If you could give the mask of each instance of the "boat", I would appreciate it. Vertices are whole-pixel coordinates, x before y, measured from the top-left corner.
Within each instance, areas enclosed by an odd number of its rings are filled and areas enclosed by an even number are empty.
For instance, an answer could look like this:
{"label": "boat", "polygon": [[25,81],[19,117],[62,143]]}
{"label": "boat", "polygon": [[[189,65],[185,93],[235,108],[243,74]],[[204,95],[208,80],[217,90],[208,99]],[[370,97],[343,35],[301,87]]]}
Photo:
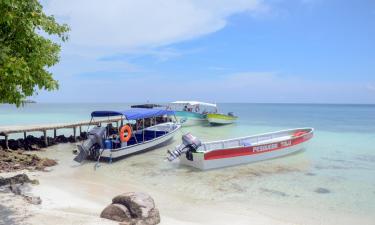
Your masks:
{"label": "boat", "polygon": [[146,103],[147,104],[132,105],[131,104],[131,108],[149,108],[147,109],[158,108],[163,107],[163,106],[158,104]]}
{"label": "boat", "polygon": [[208,121],[211,125],[221,125],[234,123],[237,119],[238,117],[236,116],[231,112],[227,114],[217,113],[208,113],[206,116],[206,117]]}
{"label": "boat", "polygon": [[182,136],[183,143],[175,148],[173,151],[168,151],[168,160],[172,161],[178,158],[181,164],[194,167],[203,170],[213,169],[243,164],[285,156],[305,149],[305,145],[313,136],[314,128],[299,128],[295,129],[285,130],[252,136],[202,143],[200,140],[189,133]]}
{"label": "boat", "polygon": [[177,118],[179,123],[180,123],[184,126],[190,126],[202,124],[207,122],[206,114],[209,113],[215,113],[217,112],[217,108],[216,104],[194,101],[174,101],[176,102],[169,103],[167,107],[167,109],[176,111],[175,112],[176,118]]}
{"label": "boat", "polygon": [[79,153],[74,160],[78,162],[81,162],[87,159],[95,160],[99,161],[100,159],[112,161],[114,159],[156,148],[165,144],[172,139],[179,129],[180,129],[181,125],[173,121],[174,111],[159,109],[148,109],[140,108],[138,109],[131,109],[124,111],[95,111],[91,113],[91,121],[95,122],[95,118],[110,117],[118,117],[121,122],[121,127],[114,128],[111,123],[105,127],[98,125],[92,128],[88,133],[88,139],[81,144],[77,145]]}

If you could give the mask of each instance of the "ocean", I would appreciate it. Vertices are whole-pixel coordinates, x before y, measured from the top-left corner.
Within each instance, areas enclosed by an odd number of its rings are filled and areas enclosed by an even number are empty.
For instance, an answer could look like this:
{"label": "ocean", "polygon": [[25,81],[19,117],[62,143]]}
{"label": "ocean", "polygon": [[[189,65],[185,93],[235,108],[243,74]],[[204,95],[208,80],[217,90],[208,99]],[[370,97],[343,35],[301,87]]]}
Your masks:
{"label": "ocean", "polygon": [[[339,105],[317,104],[254,104],[224,103],[218,104],[220,112],[234,112],[239,118],[236,124],[211,127],[207,125],[190,127],[185,127],[168,146],[141,154],[129,157],[111,164],[102,163],[100,168],[95,173],[95,178],[106,182],[121,183],[121,177],[125,177],[155,192],[164,192],[182,199],[210,204],[229,202],[234,202],[242,206],[265,211],[269,208],[277,208],[281,214],[290,215],[293,209],[304,209],[303,216],[312,220],[322,218],[318,224],[333,224],[335,219],[331,215],[363,217],[375,220],[375,105]],[[200,171],[165,161],[166,151],[180,143],[180,134],[189,132],[205,141],[251,135],[298,127],[315,127],[315,136],[309,143],[305,151],[286,157],[239,166],[207,171]],[[38,104],[29,104],[22,108],[6,105],[0,105],[0,125],[27,124],[89,120],[90,112],[96,110],[120,110],[128,108],[130,104]],[[74,144],[68,144],[50,148],[44,154],[52,158],[57,157],[61,163],[72,164]],[[85,176],[92,171],[93,163],[88,163],[74,169],[77,176]],[[63,133],[72,134],[69,129]]]}

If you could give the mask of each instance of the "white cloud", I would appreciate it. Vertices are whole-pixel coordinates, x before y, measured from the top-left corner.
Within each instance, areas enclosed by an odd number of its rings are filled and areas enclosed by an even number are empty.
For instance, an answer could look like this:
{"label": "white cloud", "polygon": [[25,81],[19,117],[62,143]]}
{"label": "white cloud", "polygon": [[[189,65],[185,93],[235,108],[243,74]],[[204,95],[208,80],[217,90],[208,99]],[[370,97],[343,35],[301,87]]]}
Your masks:
{"label": "white cloud", "polygon": [[47,0],[45,6],[47,13],[52,14],[67,23],[71,26],[70,41],[74,44],[81,46],[108,46],[126,48],[150,47],[161,46],[194,38],[220,30],[227,24],[228,17],[236,13],[247,12],[255,14],[267,8],[260,0],[218,0],[214,1],[206,0],[109,0],[105,1],[99,0]]}

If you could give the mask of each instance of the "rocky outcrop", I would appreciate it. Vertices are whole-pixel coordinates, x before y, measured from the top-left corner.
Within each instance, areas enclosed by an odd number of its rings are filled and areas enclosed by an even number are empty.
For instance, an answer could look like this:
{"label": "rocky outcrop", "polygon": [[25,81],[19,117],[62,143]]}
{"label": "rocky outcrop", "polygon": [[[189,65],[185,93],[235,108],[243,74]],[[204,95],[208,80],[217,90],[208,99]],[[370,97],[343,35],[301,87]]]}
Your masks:
{"label": "rocky outcrop", "polygon": [[30,183],[34,183],[35,181],[29,179],[29,177],[25,174],[19,174],[12,177],[6,178],[0,177],[0,186],[9,185],[19,184]]}
{"label": "rocky outcrop", "polygon": [[34,196],[26,191],[30,189],[30,187],[28,184],[38,184],[40,183],[36,180],[32,180],[25,174],[19,174],[12,177],[6,178],[0,177],[0,187],[4,190],[6,190],[10,191],[16,195],[23,196],[24,200],[31,204],[35,204],[36,205],[41,204],[42,201],[40,197],[36,196]]}
{"label": "rocky outcrop", "polygon": [[18,150],[19,151],[14,151],[0,150],[0,171],[4,171],[6,172],[27,169],[34,170],[32,169],[40,170],[44,171],[46,167],[48,167],[56,165],[58,163],[54,160],[45,158],[41,158],[34,154],[26,154],[25,152]]}
{"label": "rocky outcrop", "polygon": [[[31,151],[38,150],[41,148],[43,148],[54,145],[61,143],[66,143],[70,142],[73,143],[77,141],[81,141],[87,139],[87,132],[81,132],[80,135],[75,138],[72,135],[66,138],[63,134],[55,137],[57,138],[47,137],[48,142],[48,146],[46,146],[44,139],[44,136],[39,137],[35,137],[32,135],[28,135],[24,140],[23,138],[17,139],[9,139],[8,144],[9,149],[14,150],[19,150],[19,149]],[[0,148],[5,149],[5,140],[0,140]]]}
{"label": "rocky outcrop", "polygon": [[160,223],[160,217],[159,210],[155,206],[154,200],[148,194],[140,192],[130,192],[119,195],[112,199],[112,203],[103,210],[101,214],[101,218],[106,218],[112,220],[119,221],[121,225],[154,225]]}

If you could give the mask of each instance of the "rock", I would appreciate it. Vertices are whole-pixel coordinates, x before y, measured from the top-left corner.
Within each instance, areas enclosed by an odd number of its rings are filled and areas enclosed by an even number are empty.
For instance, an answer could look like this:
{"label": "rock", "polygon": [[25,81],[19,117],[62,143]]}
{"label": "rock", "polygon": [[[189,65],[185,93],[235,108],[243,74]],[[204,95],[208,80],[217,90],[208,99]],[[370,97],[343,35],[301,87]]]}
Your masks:
{"label": "rock", "polygon": [[22,195],[23,193],[21,187],[21,185],[19,184],[11,184],[10,186],[10,190],[16,195]]}
{"label": "rock", "polygon": [[31,146],[30,144],[30,149],[29,150],[37,151],[40,150],[39,146],[36,144],[32,144]]}
{"label": "rock", "polygon": [[64,135],[60,135],[56,137],[55,141],[58,143],[67,143],[68,141],[68,140]]}
{"label": "rock", "polygon": [[42,202],[41,198],[37,196],[34,196],[24,195],[24,198],[28,203],[36,205],[40,205]]}
{"label": "rock", "polygon": [[101,214],[100,217],[108,219],[113,220],[120,222],[125,221],[131,221],[131,215],[129,209],[123,205],[119,204],[111,204],[104,209]]}
{"label": "rock", "polygon": [[131,215],[132,220],[121,221],[130,224],[137,224],[152,225],[160,223],[160,217],[159,210],[155,206],[154,200],[148,194],[140,192],[130,192],[119,195],[112,199],[112,204],[119,204],[125,206],[129,211]]}
{"label": "rock", "polygon": [[76,139],[72,136],[74,135],[72,135],[68,137],[68,141],[71,143],[75,143],[76,141]]}
{"label": "rock", "polygon": [[153,199],[148,194],[140,192],[128,192],[130,193],[125,193],[115,197],[112,201],[115,204],[121,204],[126,206],[130,211],[133,217],[142,218],[146,218],[148,217],[151,210],[155,208],[155,205]]}
{"label": "rock", "polygon": [[135,225],[136,223],[137,222],[132,220],[130,221],[121,222],[119,225]]}
{"label": "rock", "polygon": [[45,167],[49,167],[57,165],[57,162],[55,160],[46,158],[42,160],[42,165]]}
{"label": "rock", "polygon": [[316,193],[322,194],[326,194],[332,192],[330,190],[325,188],[320,187],[314,190]]}
{"label": "rock", "polygon": [[[21,164],[17,163],[13,165],[13,169],[17,170],[21,168]],[[21,159],[20,161],[22,161]]]}
{"label": "rock", "polygon": [[37,164],[35,168],[37,170],[45,171],[45,168],[48,167],[54,166],[57,165],[57,164],[56,160],[45,158],[41,159],[40,160]]}
{"label": "rock", "polygon": [[33,180],[32,179],[30,183],[33,185],[39,185],[40,184],[38,180],[36,179]]}
{"label": "rock", "polygon": [[101,213],[101,217],[121,222],[120,225],[154,225],[160,223],[160,217],[159,210],[155,206],[154,200],[148,194],[140,192],[130,192],[119,195],[112,199],[112,204],[106,207]]}
{"label": "rock", "polygon": [[18,174],[18,175],[8,178],[4,178],[0,177],[0,186],[11,184],[16,184],[31,183],[31,181],[27,175],[25,174]]}
{"label": "rock", "polygon": [[155,209],[150,210],[149,215],[147,218],[143,219],[137,221],[136,225],[152,225],[159,224],[160,222],[160,214],[158,209],[157,208],[153,208]]}
{"label": "rock", "polygon": [[8,141],[8,144],[9,148],[13,150],[17,150],[17,149],[21,148],[22,144],[17,140],[11,139]]}
{"label": "rock", "polygon": [[30,169],[45,170],[45,167],[56,165],[58,163],[54,160],[47,159],[45,158],[41,158],[34,154],[26,154],[24,151],[20,150],[15,150],[9,151],[1,150],[0,153],[0,171],[10,171],[26,169]]}
{"label": "rock", "polygon": [[81,131],[80,136],[83,140],[87,139],[87,135],[88,137],[87,132],[82,132]]}

